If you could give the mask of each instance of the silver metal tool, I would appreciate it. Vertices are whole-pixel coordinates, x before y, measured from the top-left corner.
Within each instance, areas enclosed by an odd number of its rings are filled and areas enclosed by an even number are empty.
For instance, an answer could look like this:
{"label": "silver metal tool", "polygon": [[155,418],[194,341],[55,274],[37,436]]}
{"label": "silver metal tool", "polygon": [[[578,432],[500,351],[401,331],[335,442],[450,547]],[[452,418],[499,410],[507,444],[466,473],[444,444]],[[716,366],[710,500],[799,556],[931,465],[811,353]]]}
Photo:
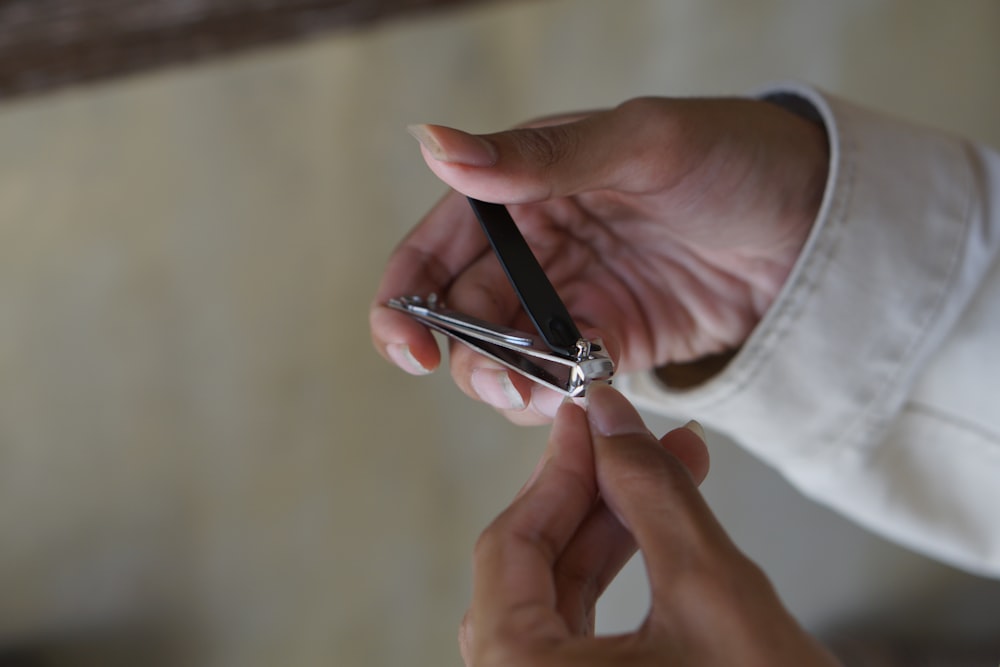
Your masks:
{"label": "silver metal tool", "polygon": [[465,344],[482,354],[539,383],[572,397],[583,396],[590,382],[611,380],[614,370],[614,364],[604,351],[600,340],[578,339],[576,353],[569,355],[551,351],[538,336],[505,327],[498,326],[446,308],[433,293],[426,299],[416,296],[391,299],[387,305],[405,313],[429,327]]}
{"label": "silver metal tool", "polygon": [[610,381],[615,367],[599,340],[588,340],[581,335],[558,295],[547,278],[504,205],[488,203],[469,198],[470,203],[494,251],[523,306],[538,331],[535,335],[492,324],[447,308],[436,295],[402,297],[390,300],[387,305],[411,316],[429,327],[461,342],[480,353],[533,380],[572,397],[584,396],[588,384],[595,381]]}

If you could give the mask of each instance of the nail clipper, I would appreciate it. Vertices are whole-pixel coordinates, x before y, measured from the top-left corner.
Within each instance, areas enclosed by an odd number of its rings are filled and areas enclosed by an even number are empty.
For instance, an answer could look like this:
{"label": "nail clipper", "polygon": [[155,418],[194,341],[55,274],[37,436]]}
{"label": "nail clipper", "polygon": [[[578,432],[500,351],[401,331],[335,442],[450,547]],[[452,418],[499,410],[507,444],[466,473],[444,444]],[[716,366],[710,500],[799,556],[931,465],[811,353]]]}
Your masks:
{"label": "nail clipper", "polygon": [[480,353],[537,382],[572,397],[584,396],[588,384],[595,381],[610,381],[614,371],[614,365],[599,339],[589,340],[582,336],[555,290],[504,205],[489,203],[469,198],[469,202],[522,305],[537,330],[536,335],[493,324],[447,308],[435,293],[427,296],[406,296],[389,300],[388,306],[403,312],[431,328],[459,341]]}

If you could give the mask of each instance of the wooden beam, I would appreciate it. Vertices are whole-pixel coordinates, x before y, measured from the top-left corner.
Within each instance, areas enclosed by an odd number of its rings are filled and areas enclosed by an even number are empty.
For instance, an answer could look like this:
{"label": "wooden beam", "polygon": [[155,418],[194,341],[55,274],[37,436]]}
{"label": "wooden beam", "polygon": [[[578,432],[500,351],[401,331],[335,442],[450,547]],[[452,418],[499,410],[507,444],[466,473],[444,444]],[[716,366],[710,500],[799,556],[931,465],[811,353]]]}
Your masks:
{"label": "wooden beam", "polygon": [[293,40],[336,29],[346,29],[400,14],[483,1],[479,0],[0,0],[0,98],[35,93],[74,83],[87,82],[183,62],[192,62],[261,45]]}

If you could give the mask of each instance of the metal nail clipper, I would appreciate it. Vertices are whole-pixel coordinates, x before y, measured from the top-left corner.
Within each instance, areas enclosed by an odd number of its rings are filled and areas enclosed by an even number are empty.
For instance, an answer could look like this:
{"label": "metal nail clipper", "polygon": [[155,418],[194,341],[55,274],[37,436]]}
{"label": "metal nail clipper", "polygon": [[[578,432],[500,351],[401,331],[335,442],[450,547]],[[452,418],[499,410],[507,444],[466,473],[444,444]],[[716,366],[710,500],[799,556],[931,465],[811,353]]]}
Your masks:
{"label": "metal nail clipper", "polygon": [[537,382],[572,397],[584,396],[588,384],[595,381],[610,381],[614,371],[614,365],[599,339],[589,340],[582,336],[504,205],[468,199],[499,261],[537,332],[532,334],[492,324],[447,308],[435,294],[425,296],[406,296],[389,300],[388,306],[406,313],[427,326],[467,345],[480,353]]}

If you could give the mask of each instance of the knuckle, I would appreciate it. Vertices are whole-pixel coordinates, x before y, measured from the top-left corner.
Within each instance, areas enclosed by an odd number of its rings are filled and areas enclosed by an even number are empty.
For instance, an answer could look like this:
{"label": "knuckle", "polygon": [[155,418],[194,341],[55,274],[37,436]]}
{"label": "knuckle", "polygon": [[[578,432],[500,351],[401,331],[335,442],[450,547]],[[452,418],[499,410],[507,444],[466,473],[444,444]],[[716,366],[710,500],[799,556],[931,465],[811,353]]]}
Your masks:
{"label": "knuckle", "polygon": [[469,608],[465,613],[459,625],[458,636],[458,642],[462,656],[467,660],[472,655],[474,642],[474,624],[471,617],[472,612]]}
{"label": "knuckle", "polygon": [[662,121],[673,116],[669,112],[669,99],[649,96],[643,96],[630,99],[624,102],[617,107],[616,111],[627,123],[640,124],[648,123],[650,121]]}
{"label": "knuckle", "polygon": [[507,637],[509,638],[478,642],[469,654],[468,667],[508,667],[513,664],[522,667],[562,667],[570,665],[577,665],[576,661],[571,662],[557,652],[554,652],[530,643],[525,644],[522,637]]}
{"label": "knuckle", "polygon": [[567,125],[555,125],[547,127],[524,129],[518,131],[518,145],[522,153],[527,160],[543,168],[550,167],[567,160],[571,159],[576,150],[576,135]]}
{"label": "knuckle", "polygon": [[500,537],[496,525],[496,521],[493,522],[479,536],[475,542],[473,548],[473,560],[476,561],[482,560],[484,556],[494,552],[503,545],[503,541]]}
{"label": "knuckle", "polygon": [[735,550],[723,552],[715,550],[704,553],[701,565],[684,578],[689,582],[686,591],[692,602],[696,601],[700,604],[709,603],[718,614],[728,610],[743,610],[747,603],[769,598],[773,593],[773,587],[763,571],[752,561]]}
{"label": "knuckle", "polygon": [[664,490],[672,495],[689,491],[693,486],[689,473],[680,460],[660,447],[651,436],[635,435],[622,442],[615,448],[607,450],[608,473],[622,484],[628,484],[630,488],[638,487],[642,489],[636,493],[644,493],[656,496],[663,495]]}
{"label": "knuckle", "polygon": [[633,169],[630,173],[634,179],[632,187],[646,189],[662,185],[665,178],[669,182],[678,174],[683,173],[686,153],[684,146],[691,132],[690,119],[691,114],[684,111],[687,107],[684,102],[667,98],[639,97],[624,102],[615,109],[614,123],[619,133],[629,139],[633,163],[643,165],[645,169]]}
{"label": "knuckle", "polygon": [[513,664],[526,665],[531,664],[526,662],[523,658],[519,659],[515,658],[512,654],[513,652],[507,646],[494,642],[479,642],[471,653],[468,667],[500,667]]}

